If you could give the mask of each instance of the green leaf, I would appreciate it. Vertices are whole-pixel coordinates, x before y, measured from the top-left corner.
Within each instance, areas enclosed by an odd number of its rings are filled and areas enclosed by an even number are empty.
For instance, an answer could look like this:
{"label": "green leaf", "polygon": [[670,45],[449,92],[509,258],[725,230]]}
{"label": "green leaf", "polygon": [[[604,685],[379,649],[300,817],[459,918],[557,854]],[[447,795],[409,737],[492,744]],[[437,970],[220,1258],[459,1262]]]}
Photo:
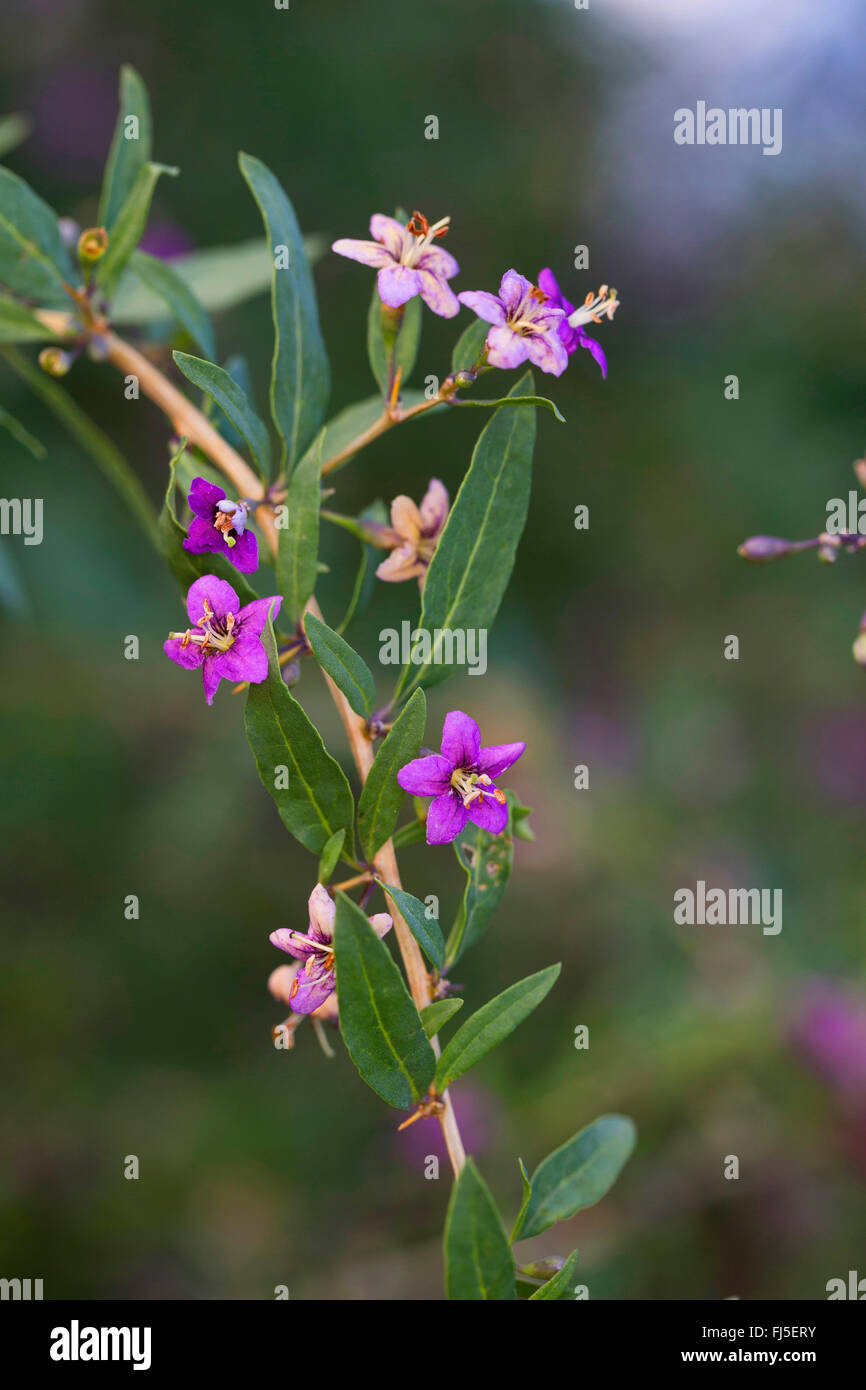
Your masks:
{"label": "green leaf", "polygon": [[415,819],[395,831],[392,837],[393,844],[395,849],[421,842],[425,839],[426,824],[424,820]]}
{"label": "green leaf", "polygon": [[448,965],[452,965],[484,934],[507,886],[513,861],[513,831],[514,793],[508,790],[508,821],[503,831],[495,835],[468,822],[453,843],[456,856],[467,877],[461,908],[448,940]]}
{"label": "green leaf", "polygon": [[[321,425],[330,390],[329,366],[320,328],[313,281],[293,207],[275,176],[261,161],[242,153],[239,166],[260,208],[273,258],[272,303],[275,337],[271,384],[272,417],[284,441],[284,464],[289,472],[309,447]],[[286,248],[288,267],[277,268],[280,248]]]}
{"label": "green leaf", "polygon": [[64,281],[80,286],[81,278],[61,238],[56,214],[23,180],[6,168],[0,167],[0,281],[16,293],[45,302],[71,307],[69,298],[63,288]]}
{"label": "green leaf", "polygon": [[437,1035],[440,1030],[451,1017],[463,1007],[464,1000],[457,998],[448,998],[439,1001],[435,1001],[421,1010],[420,1015],[426,1036],[430,1039]]}
{"label": "green leaf", "polygon": [[568,1257],[560,1270],[530,1296],[530,1301],[561,1300],[572,1296],[572,1283],[578,1261],[578,1251],[574,1249]]}
{"label": "green leaf", "polygon": [[[382,416],[384,407],[382,397],[372,396],[345,408],[326,423],[323,447],[323,459],[326,463],[341,453],[375,424]],[[415,390],[400,392],[401,405],[407,409],[426,399],[424,392]],[[448,408],[444,405],[419,414],[417,419],[423,420]],[[342,467],[354,457],[350,453],[338,467]]]}
{"label": "green leaf", "polygon": [[295,625],[299,622],[316,585],[319,541],[319,517],[321,501],[321,462],[323,431],[310,447],[292,475],[285,501],[287,526],[278,525],[278,550],[276,564],[277,585],[286,606],[286,615]]}
{"label": "green leaf", "polygon": [[521,1204],[515,1224],[515,1230],[519,1227],[528,1204],[531,1197],[532,1189],[530,1180],[524,1162],[522,1158],[518,1158],[518,1162],[521,1175],[522,1185],[522,1197]]}
{"label": "green leaf", "polygon": [[4,429],[23,447],[29,451],[34,458],[41,459],[45,458],[47,454],[45,447],[12,415],[0,404],[0,428]]}
{"label": "green leaf", "polygon": [[415,692],[400,714],[377,752],[359,800],[358,819],[359,837],[367,860],[371,863],[379,848],[391,837],[405,794],[397,780],[398,771],[417,756],[423,735],[426,718],[426,698],[421,690]]}
{"label": "green leaf", "polygon": [[341,854],[346,834],[345,829],[341,829],[330,838],[325,845],[320,858],[318,869],[318,882],[324,885],[328,885]]}
{"label": "green leaf", "polygon": [[215,364],[175,350],[172,355],[177,366],[190,382],[212,398],[245,441],[257,466],[264,477],[270,476],[270,441],[266,427],[251,405],[243,389],[227,371]]}
{"label": "green leaf", "polygon": [[[383,397],[388,399],[397,369],[402,369],[401,384],[405,386],[417,359],[422,321],[422,303],[420,295],[406,302],[395,336],[392,324],[395,312],[383,305],[374,282],[367,324],[367,342],[370,365]],[[378,398],[380,413],[383,399]]]}
{"label": "green leaf", "polygon": [[184,594],[197,579],[212,574],[230,584],[237,594],[241,605],[244,606],[258,597],[245,578],[224,555],[216,553],[194,554],[183,549],[183,543],[187,536],[186,528],[178,520],[175,509],[175,495],[178,471],[185,470],[184,464],[186,445],[185,439],[169,464],[169,474],[164,503],[158,522],[158,534],[160,548],[176,581]]}
{"label": "green leaf", "polygon": [[449,1041],[438,1062],[435,1083],[437,1093],[441,1094],[449,1084],[474,1066],[499,1043],[519,1026],[548,994],[560,972],[561,966],[556,963],[516,983],[492,999],[464,1022]]}
{"label": "green leaf", "polygon": [[282,819],[288,830],[313,854],[322,854],[329,840],[343,828],[351,852],[353,844],[352,829],[354,806],[349,784],[340,766],[326,750],[320,735],[282,680],[272,626],[268,625],[263,637],[269,658],[270,673],[266,681],[250,686],[246,707],[245,728],[263,784],[275,801]]}
{"label": "green leaf", "polygon": [[458,340],[452,354],[451,369],[453,373],[463,370],[470,370],[474,368],[482,353],[490,327],[487,322],[476,318],[469,325]]}
{"label": "green leaf", "polygon": [[553,413],[558,421],[565,423],[565,418],[554,402],[547,398],[535,395],[523,395],[525,396],[505,397],[492,400],[454,398],[453,405],[460,407],[472,407],[495,408],[502,406],[508,406],[531,405],[548,409]]}
{"label": "green leaf", "polygon": [[345,640],[326,624],[310,613],[305,617],[305,630],[317,662],[342,691],[355,713],[364,718],[369,718],[375,699],[375,687],[372,674],[364,661]]}
{"label": "green leaf", "polygon": [[402,913],[413,935],[422,947],[429,960],[438,969],[442,969],[445,953],[445,944],[438,921],[427,916],[424,903],[404,890],[392,886],[379,880],[381,885]]}
{"label": "green leaf", "polygon": [[532,1195],[516,1224],[512,1240],[526,1239],[539,1234],[559,1220],[565,1220],[600,1200],[612,1186],[634,1148],[636,1134],[633,1122],[624,1116],[614,1114],[601,1117],[583,1129],[543,1160],[532,1176]]}
{"label": "green leaf", "polygon": [[[514,409],[498,408],[477,440],[469,470],[463,480],[427,572],[419,627],[430,635],[430,663],[415,667],[407,688],[435,685],[459,669],[454,663],[443,664],[444,633],[459,629],[490,629],[509,580],[527,513],[536,425],[534,407],[522,405]],[[510,395],[522,395],[533,380],[529,371],[515,385]],[[413,668],[406,668],[400,681],[402,686]]]}
{"label": "green leaf", "polygon": [[521,803],[513,792],[508,792],[514,837],[529,842],[534,842],[536,837],[532,828],[527,821],[532,812],[532,808],[526,806]]}
{"label": "green leaf", "polygon": [[132,190],[139,172],[150,161],[152,142],[152,120],[147,90],[140,76],[129,64],[122,66],[120,75],[118,116],[107,160],[98,214],[98,224],[111,232]]}
{"label": "green leaf", "polygon": [[[182,280],[204,309],[214,313],[225,311],[270,289],[274,268],[273,259],[265,238],[258,237],[234,244],[194,251],[173,259],[170,267]],[[164,301],[131,274],[122,275],[112,302],[112,323],[116,325],[158,323],[165,319]],[[313,265],[320,258],[326,246],[324,238],[313,236],[305,239],[304,245],[308,261]]]}
{"label": "green leaf", "polygon": [[13,113],[0,118],[0,158],[4,157],[22,143],[30,133],[31,123],[27,117],[19,113]]}
{"label": "green leaf", "polygon": [[57,337],[35,317],[31,311],[13,299],[0,294],[0,342],[43,341]]}
{"label": "green leaf", "polygon": [[214,334],[208,315],[186,282],[170,264],[141,251],[135,251],[130,260],[130,270],[169,307],[173,315],[209,360],[216,355]]}
{"label": "green leaf", "polygon": [[111,294],[118,278],[137,246],[145,230],[154,190],[161,175],[176,176],[180,172],[176,167],[150,162],[141,165],[131,188],[118,214],[110,235],[108,249],[96,267],[96,278],[106,294]]}
{"label": "green leaf", "polygon": [[425,1036],[420,1017],[386,945],[378,936],[362,911],[341,892],[336,896],[335,947],[341,1033],[354,1063],[365,1082],[388,1103],[397,1108],[407,1108],[426,1093],[435,1067],[435,1055]]}
{"label": "green leaf", "polygon": [[502,1221],[490,1191],[470,1156],[453,1185],[446,1221],[444,1246],[446,1295],[449,1300],[479,1301],[484,1300],[507,1301],[515,1299],[515,1278],[514,1263]]}

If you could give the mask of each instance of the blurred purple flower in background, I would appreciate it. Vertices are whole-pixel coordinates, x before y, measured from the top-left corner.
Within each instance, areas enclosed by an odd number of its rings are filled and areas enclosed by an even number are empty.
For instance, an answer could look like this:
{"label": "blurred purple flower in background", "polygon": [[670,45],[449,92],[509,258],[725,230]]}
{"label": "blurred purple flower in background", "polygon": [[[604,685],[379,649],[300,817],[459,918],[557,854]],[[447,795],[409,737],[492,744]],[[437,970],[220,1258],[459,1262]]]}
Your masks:
{"label": "blurred purple flower in background", "polygon": [[29,111],[33,121],[32,149],[45,167],[74,181],[91,182],[99,177],[108,152],[108,147],[117,112],[117,79],[114,69],[78,64],[69,64],[55,69],[29,105]]}
{"label": "blurred purple flower in background", "polygon": [[[467,1151],[474,1155],[480,1155],[498,1143],[501,1126],[499,1108],[493,1093],[464,1079],[451,1097],[455,1113]],[[421,1119],[396,1136],[401,1154],[415,1171],[422,1166],[428,1156],[436,1156],[444,1166],[448,1166],[448,1156],[440,1124],[433,1115]]]}
{"label": "blurred purple flower in background", "polygon": [[789,1037],[796,1052],[839,1093],[862,1100],[866,1094],[866,996],[843,984],[827,979],[815,978],[806,985],[796,1003],[789,1029]]}

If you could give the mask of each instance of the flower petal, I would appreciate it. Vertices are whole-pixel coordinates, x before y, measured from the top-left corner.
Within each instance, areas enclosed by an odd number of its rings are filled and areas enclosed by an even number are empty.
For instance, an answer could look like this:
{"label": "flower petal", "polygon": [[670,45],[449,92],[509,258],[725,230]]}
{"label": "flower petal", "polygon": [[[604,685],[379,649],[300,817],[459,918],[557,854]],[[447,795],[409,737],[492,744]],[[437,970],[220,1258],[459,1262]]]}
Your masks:
{"label": "flower petal", "polygon": [[508,768],[521,757],[526,747],[525,741],[492,746],[481,747],[477,761],[477,766],[480,771],[486,773],[492,777],[496,777]]}
{"label": "flower petal", "polygon": [[397,781],[404,791],[417,796],[438,796],[449,790],[452,766],[446,759],[437,754],[431,754],[426,756],[412,760],[397,772]]}
{"label": "flower petal", "polygon": [[424,575],[427,567],[426,563],[418,558],[416,545],[409,541],[393,550],[387,558],[379,564],[376,571],[377,577],[387,582],[401,582]]}
{"label": "flower petal", "polygon": [[372,915],[369,919],[371,925],[379,938],[384,937],[391,928],[393,924],[391,916],[386,913],[378,913]]}
{"label": "flower petal", "polygon": [[258,545],[255,533],[247,528],[240,537],[236,536],[236,544],[232,547],[227,547],[230,561],[241,573],[253,573],[258,567]]}
{"label": "flower petal", "polygon": [[560,376],[568,365],[568,353],[557,332],[539,334],[527,339],[527,354],[531,362],[546,373]]}
{"label": "flower petal", "polygon": [[391,264],[386,268],[380,269],[377,277],[379,294],[383,303],[392,308],[400,307],[419,293],[420,283],[418,275],[415,270],[405,266]]}
{"label": "flower petal", "polygon": [[183,549],[192,554],[219,553],[228,553],[229,549],[221,532],[214,526],[212,522],[195,516],[190,524],[187,536],[182,543]]}
{"label": "flower petal", "polygon": [[513,269],[509,269],[503,276],[500,284],[499,297],[507,313],[511,313],[516,310],[521,301],[532,288],[532,283]]}
{"label": "flower petal", "polygon": [[428,845],[451,843],[464,828],[469,815],[460,796],[452,789],[439,796],[432,802],[428,812],[426,827],[426,837]]}
{"label": "flower petal", "polygon": [[212,575],[208,575],[196,580],[191,586],[187,595],[187,612],[191,623],[195,625],[204,614],[204,605],[207,600],[217,620],[222,622],[229,611],[237,616],[240,608],[238,596],[230,584]]}
{"label": "flower petal", "polygon": [[468,307],[480,318],[492,324],[505,324],[505,310],[499,299],[491,293],[483,291],[477,292],[462,292],[457,296],[459,301]]}
{"label": "flower petal", "polygon": [[288,928],[280,928],[269,934],[269,940],[271,944],[299,960],[304,960],[314,953],[313,949],[305,939],[303,934]]}
{"label": "flower petal", "polygon": [[390,512],[392,527],[403,540],[417,543],[420,537],[422,526],[422,520],[420,512],[412,499],[404,495],[400,495],[393,499]]}
{"label": "flower petal", "polygon": [[206,655],[202,667],[203,686],[207,704],[211,705],[222,676],[219,661],[212,655]]}
{"label": "flower petal", "polygon": [[484,796],[475,800],[468,809],[468,819],[474,824],[492,834],[499,834],[505,829],[508,817],[507,803],[501,803],[491,797]]}
{"label": "flower petal", "polygon": [[516,368],[526,360],[528,353],[528,340],[515,332],[507,325],[492,327],[487,338],[487,360],[490,365],[504,369]]}
{"label": "flower petal", "polygon": [[371,217],[370,226],[370,231],[375,240],[383,245],[395,261],[400,261],[404,250],[415,239],[397,219],[381,214],[375,214]]}
{"label": "flower petal", "polygon": [[281,595],[274,595],[252,601],[236,612],[237,619],[245,637],[259,637],[262,633],[270,615],[274,622],[279,613],[282,601]]}
{"label": "flower petal", "polygon": [[187,501],[190,508],[195,516],[199,518],[212,521],[214,511],[218,502],[227,496],[223,489],[202,477],[196,477],[192,480]]}
{"label": "flower petal", "polygon": [[430,310],[439,316],[450,319],[458,314],[460,306],[456,296],[444,279],[419,266],[416,272],[419,281],[421,297]]}
{"label": "flower petal", "polygon": [[449,494],[443,483],[438,478],[433,478],[430,482],[426,493],[420,505],[420,515],[423,531],[428,536],[436,536],[441,530],[447,518],[449,507]]}
{"label": "flower petal", "polygon": [[606,379],[607,367],[607,362],[605,353],[600,343],[580,330],[576,330],[578,341],[577,345],[590,351],[594,359],[601,369],[603,379]]}
{"label": "flower petal", "polygon": [[326,969],[321,962],[315,961],[308,974],[306,967],[299,971],[296,977],[297,988],[289,1004],[294,1013],[310,1014],[322,1006],[334,991],[336,983],[334,969]]}
{"label": "flower petal", "polygon": [[448,713],[444,722],[441,749],[442,757],[450,764],[451,768],[474,768],[480,752],[480,733],[476,721],[463,712],[455,710]]}
{"label": "flower petal", "polygon": [[454,257],[441,246],[429,245],[417,260],[417,268],[433,273],[437,278],[446,280],[455,277],[459,272],[459,265]]}
{"label": "flower petal", "polygon": [[205,658],[201,646],[190,642],[184,648],[181,639],[171,638],[164,643],[164,652],[169,658],[184,669],[197,669]]}
{"label": "flower petal", "polygon": [[550,268],[544,268],[538,273],[537,285],[555,307],[562,307],[562,297],[559,285],[554,274]]}
{"label": "flower petal", "polygon": [[275,998],[288,1005],[291,1001],[290,997],[295,977],[300,966],[296,962],[290,965],[286,964],[276,967],[270,974],[267,984],[268,989]]}
{"label": "flower petal", "polygon": [[210,659],[217,664],[218,678],[236,682],[246,682],[257,684],[267,679],[269,669],[267,652],[259,638],[253,635],[242,633],[228,651],[215,654]]}
{"label": "flower petal", "polygon": [[338,254],[377,269],[393,264],[393,258],[387,249],[376,242],[371,242],[352,239],[339,239],[333,243],[331,249]]}
{"label": "flower petal", "polygon": [[310,935],[324,943],[329,943],[333,941],[336,910],[336,904],[322,884],[317,883],[310,895],[308,901],[308,906],[310,926]]}

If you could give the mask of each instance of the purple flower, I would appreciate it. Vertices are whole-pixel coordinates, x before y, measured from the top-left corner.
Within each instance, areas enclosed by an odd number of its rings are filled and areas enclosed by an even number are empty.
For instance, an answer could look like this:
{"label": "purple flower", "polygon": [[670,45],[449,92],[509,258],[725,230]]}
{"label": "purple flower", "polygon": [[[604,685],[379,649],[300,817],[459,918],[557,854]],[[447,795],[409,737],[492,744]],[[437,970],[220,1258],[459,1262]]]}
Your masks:
{"label": "purple flower", "polygon": [[866,1083],[866,1001],[863,996],[830,980],[815,979],[811,982],[798,999],[790,1031],[792,1042],[803,1057],[839,1091],[862,1097]]}
{"label": "purple flower", "polygon": [[433,754],[413,760],[398,771],[398,784],[412,795],[434,797],[427,816],[427,844],[451,843],[470,821],[492,834],[500,834],[507,824],[508,812],[505,793],[496,786],[492,779],[510,767],[523,753],[526,745],[520,742],[481,748],[479,728],[472,718],[460,711],[452,711],[445,718],[440,755]]}
{"label": "purple flower", "polygon": [[[583,310],[579,311],[563,296],[552,270],[546,268],[539,271],[538,286],[546,295],[552,307],[561,308],[566,316],[559,325],[559,335],[569,357],[579,347],[589,350],[602,371],[602,377],[606,377],[607,363],[605,354],[600,344],[585,332],[581,319],[586,314],[586,321],[600,322],[600,313],[605,313],[610,319],[616,306],[615,294],[612,303],[607,286],[602,286],[598,297],[588,295]],[[573,315],[576,322],[571,321]]]}
{"label": "purple flower", "polygon": [[164,645],[165,654],[177,664],[187,669],[201,668],[206,699],[210,706],[221,678],[236,682],[260,683],[268,676],[268,657],[260,638],[270,612],[275,618],[282,602],[280,595],[255,600],[243,607],[230,584],[209,574],[194,582],[187,594],[187,611],[192,627],[185,632],[172,632]]}
{"label": "purple flower", "polygon": [[560,336],[560,326],[565,320],[564,310],[549,302],[547,294],[513,269],[509,269],[502,278],[498,296],[483,291],[462,293],[457,297],[481,318],[493,326],[487,336],[487,363],[505,369],[516,368],[528,359],[543,371],[559,377],[568,365],[568,354]]}
{"label": "purple flower", "polygon": [[223,489],[201,477],[195,477],[191,485],[187,502],[194,515],[182,548],[193,554],[216,552],[226,555],[241,573],[252,573],[258,568],[258,548],[255,534],[248,529],[250,509],[246,502],[228,500]]}
{"label": "purple flower", "polygon": [[393,218],[378,213],[371,218],[370,229],[373,241],[342,239],[333,242],[332,250],[378,270],[378,291],[383,304],[397,309],[419,294],[431,310],[439,316],[451,318],[459,312],[458,300],[446,282],[460,272],[458,264],[451,254],[431,244],[447,232],[451,217],[445,217],[431,226],[423,215],[416,210],[406,227]]}
{"label": "purple flower", "polygon": [[[321,1008],[334,992],[336,986],[333,942],[336,905],[322,884],[317,884],[308,899],[309,929],[307,933],[281,927],[269,935],[269,939],[273,945],[293,956],[304,964],[295,975],[287,996],[282,996],[296,1014],[312,1014]],[[369,918],[370,924],[381,939],[390,929],[393,921],[388,914],[378,913]]]}

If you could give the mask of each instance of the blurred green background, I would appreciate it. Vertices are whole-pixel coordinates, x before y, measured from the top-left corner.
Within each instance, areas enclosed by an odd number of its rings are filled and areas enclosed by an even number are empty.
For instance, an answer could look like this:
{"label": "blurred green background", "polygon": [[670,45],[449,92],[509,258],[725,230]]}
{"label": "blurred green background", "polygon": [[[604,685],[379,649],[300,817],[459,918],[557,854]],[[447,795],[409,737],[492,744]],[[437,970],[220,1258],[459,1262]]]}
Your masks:
{"label": "blurred green background", "polygon": [[[543,379],[568,421],[540,417],[533,501],[511,588],[491,639],[487,678],[456,680],[432,693],[429,742],[449,707],[469,709],[489,742],[528,740],[509,782],[534,809],[535,844],[519,844],[513,881],[492,933],[460,970],[469,1006],[556,958],[564,973],[543,1009],[454,1092],[472,1149],[508,1217],[519,1204],[518,1154],[530,1165],[603,1110],[633,1114],[640,1145],[615,1189],[598,1207],[531,1243],[527,1255],[579,1249],[591,1298],[824,1298],[826,1281],[862,1264],[866,1229],[866,975],[863,813],[866,802],[864,675],[850,657],[864,599],[857,558],[822,567],[809,555],[758,571],[736,557],[736,544],[755,531],[807,537],[821,531],[828,498],[847,495],[864,441],[864,210],[848,153],[863,136],[862,49],[849,3],[679,6],[621,2],[578,13],[569,0],[438,0],[434,6],[295,0],[284,13],[267,4],[7,0],[0,24],[0,112],[27,112],[33,132],[8,161],[63,214],[90,224],[115,113],[117,66],[130,60],[150,85],[158,157],[183,169],[159,187],[151,222],[153,250],[219,245],[259,235],[258,213],[235,167],[239,147],[262,157],[286,184],[306,232],[364,237],[370,212],[404,206],[451,217],[460,288],[495,288],[503,270],[552,267],[572,300],[607,280],[623,300],[614,324],[597,329],[610,358],[607,382],[583,352],[561,380]],[[44,1278],[46,1298],[269,1298],[284,1283],[293,1299],[440,1298],[440,1237],[450,1180],[425,1181],[423,1155],[438,1151],[435,1121],[398,1136],[394,1116],[361,1082],[344,1052],[327,1062],[307,1024],[291,1053],[273,1051],[269,1031],[284,1015],[266,991],[275,925],[302,925],[313,863],[288,837],[259,782],[242,733],[242,704],[224,685],[209,711],[197,682],[164,661],[161,641],[182,612],[175,587],[122,503],[39,402],[0,363],[0,398],[49,449],[43,462],[0,438],[1,495],[45,498],[45,543],[3,537],[3,1045],[9,1090],[3,1147],[2,1274]],[[348,512],[403,491],[419,499],[433,475],[455,492],[481,421],[471,412],[392,433],[338,476],[334,505]],[[147,402],[128,404],[113,370],[81,361],[66,384],[125,452],[157,506],[165,476],[167,425]],[[328,254],[315,271],[339,408],[371,392],[363,335],[371,272]],[[784,152],[675,147],[672,111],[697,102],[784,107]],[[784,890],[784,929],[674,927],[673,891],[696,881]],[[246,354],[264,411],[271,332],[266,297],[218,318],[219,355]],[[419,846],[400,855],[406,886],[439,895],[448,922],[462,881],[450,851]],[[414,614],[415,586],[379,586],[352,639],[373,662],[381,629]],[[350,537],[326,534],[325,615],[340,612],[356,564]],[[417,378],[445,370],[457,323],[426,318]],[[338,757],[345,749],[319,676],[307,665],[299,693]],[[575,245],[590,247],[590,271],[572,270]],[[139,635],[141,660],[123,660],[125,635]],[[575,765],[590,766],[590,790],[573,790]],[[739,636],[740,660],[722,659],[726,635]],[[590,1025],[590,1050],[573,1048],[576,1025]],[[142,899],[138,922],[122,915],[128,893]],[[589,505],[590,530],[573,529],[576,505]],[[123,1179],[127,1154],[140,1157],[140,1180]],[[740,1156],[740,1180],[723,1179],[728,1154]],[[424,140],[427,115],[439,116],[440,140]],[[739,376],[739,401],[723,398],[728,374]]]}

